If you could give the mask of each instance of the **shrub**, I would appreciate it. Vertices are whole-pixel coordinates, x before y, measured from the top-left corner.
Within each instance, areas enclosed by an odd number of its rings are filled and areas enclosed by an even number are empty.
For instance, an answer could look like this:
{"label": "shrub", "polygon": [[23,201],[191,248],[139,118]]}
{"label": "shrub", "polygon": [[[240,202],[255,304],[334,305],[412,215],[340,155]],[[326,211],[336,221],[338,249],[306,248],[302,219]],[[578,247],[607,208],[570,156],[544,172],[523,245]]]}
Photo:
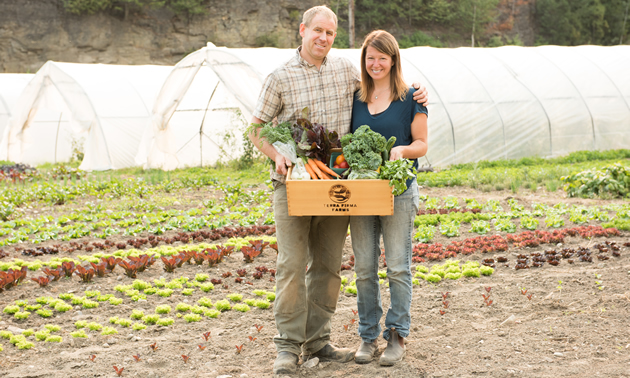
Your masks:
{"label": "shrub", "polygon": [[220,300],[215,303],[215,308],[220,311],[223,312],[231,309],[231,307],[230,303],[226,300]]}
{"label": "shrub", "polygon": [[3,313],[8,314],[14,314],[20,311],[20,307],[16,305],[9,305],[11,306],[6,306],[3,311]]}
{"label": "shrub", "polygon": [[58,335],[50,335],[43,341],[48,342],[54,342],[58,343],[62,342],[62,337]]}
{"label": "shrub", "polygon": [[94,301],[86,299],[83,302],[83,308],[97,308],[99,305],[100,304],[96,301]]}
{"label": "shrub", "polygon": [[171,306],[167,305],[160,305],[156,307],[155,312],[158,314],[167,314],[171,312]]}
{"label": "shrub", "polygon": [[157,295],[158,295],[165,298],[168,297],[169,297],[172,295],[173,291],[172,289],[162,289],[157,291]]}
{"label": "shrub", "polygon": [[176,310],[180,312],[185,312],[190,310],[191,306],[191,305],[184,303],[181,302],[176,305]]}
{"label": "shrub", "polygon": [[419,265],[415,268],[417,272],[423,273],[427,273],[429,272],[429,268],[425,266],[421,265]]}
{"label": "shrub", "polygon": [[250,311],[250,307],[247,304],[243,303],[238,303],[240,304],[236,304],[233,306],[233,310],[244,312]]}
{"label": "shrub", "polygon": [[218,311],[213,309],[209,309],[204,312],[204,315],[209,318],[218,318],[220,311]]}
{"label": "shrub", "polygon": [[61,327],[58,325],[46,324],[44,327],[51,332],[56,332],[61,330]]}
{"label": "shrub", "polygon": [[75,326],[77,329],[81,329],[86,327],[88,323],[86,322],[88,321],[77,321],[76,323],[75,321]]}
{"label": "shrub", "polygon": [[211,283],[205,283],[199,286],[199,288],[204,292],[209,292],[209,291],[214,289],[214,285]]}
{"label": "shrub", "polygon": [[172,325],[174,323],[174,319],[172,318],[162,318],[158,320],[157,325],[160,326],[164,326],[164,327]]}
{"label": "shrub", "polygon": [[192,314],[187,314],[182,317],[189,323],[194,322],[198,322],[202,320],[202,318],[199,314],[195,314],[191,313]]}
{"label": "shrub", "polygon": [[5,339],[9,339],[14,335],[9,331],[0,331],[0,337]]}
{"label": "shrub", "polygon": [[108,300],[111,305],[118,305],[122,304],[123,300],[124,299],[120,298],[112,297],[113,298],[109,298],[109,300]]}
{"label": "shrub", "polygon": [[194,305],[196,306],[192,306],[190,309],[191,312],[197,314],[203,314],[203,313],[205,310],[205,308],[200,306]]}
{"label": "shrub", "polygon": [[68,304],[61,302],[62,303],[57,303],[54,308],[56,310],[54,311],[62,312],[66,312],[72,309],[72,306]]}
{"label": "shrub", "polygon": [[36,300],[37,303],[44,305],[50,303],[48,302],[54,299],[51,297],[43,296],[45,297],[38,297]]}
{"label": "shrub", "polygon": [[16,345],[20,350],[30,349],[35,345],[31,342],[25,341],[23,342],[21,342]]}
{"label": "shrub", "polygon": [[255,306],[256,299],[255,301],[255,299],[247,298],[249,299],[244,299],[243,302],[248,305],[251,306]]}
{"label": "shrub", "polygon": [[103,328],[104,327],[100,324],[95,322],[91,322],[86,325],[88,329],[92,330],[93,331],[101,331]]}
{"label": "shrub", "polygon": [[262,309],[266,309],[270,307],[270,302],[268,301],[262,300],[258,300],[256,301],[255,302],[255,306]]}
{"label": "shrub", "polygon": [[88,337],[84,330],[80,330],[76,331],[69,334],[74,338],[88,338]]}
{"label": "shrub", "polygon": [[101,335],[105,335],[118,334],[118,332],[115,328],[106,326],[107,327],[104,327],[101,333]]}
{"label": "shrub", "polygon": [[201,297],[197,302],[199,305],[210,308],[211,307],[213,306],[212,301],[207,297]]}
{"label": "shrub", "polygon": [[156,324],[159,319],[160,319],[159,315],[155,314],[150,314],[152,315],[145,315],[142,319],[142,320],[145,324],[152,325]]}
{"label": "shrub", "polygon": [[131,326],[133,322],[129,319],[128,319],[123,318],[118,320],[117,324],[123,327],[127,327]]}
{"label": "shrub", "polygon": [[447,279],[456,280],[462,277],[462,273],[458,272],[456,273],[447,273],[444,278]]}
{"label": "shrub", "polygon": [[25,310],[28,311],[35,311],[40,309],[42,305],[40,304],[36,304],[34,305],[29,305],[25,306]]}
{"label": "shrub", "polygon": [[28,319],[28,318],[31,313],[26,311],[22,312],[16,312],[14,315],[15,318],[19,320],[23,320]]}
{"label": "shrub", "polygon": [[43,309],[39,309],[41,310],[37,310],[36,313],[37,314],[42,317],[44,318],[48,318],[52,316],[52,311]]}
{"label": "shrub", "polygon": [[227,298],[234,302],[240,302],[242,299],[242,295],[240,294],[232,293],[227,295]]}
{"label": "shrub", "polygon": [[43,341],[50,335],[50,331],[46,329],[34,333],[34,335],[37,341]]}
{"label": "shrub", "polygon": [[142,330],[146,329],[146,325],[145,325],[141,323],[135,323],[132,327],[133,330]]}
{"label": "shrub", "polygon": [[417,231],[413,237],[413,239],[421,243],[429,243],[433,240],[435,233],[435,227],[431,225],[420,225]]}
{"label": "shrub", "polygon": [[140,291],[140,290],[144,290],[151,287],[151,284],[145,281],[141,280],[134,280],[131,286],[132,286],[132,288],[137,290]]}
{"label": "shrub", "polygon": [[476,268],[464,268],[462,272],[462,275],[466,277],[480,277],[480,269]]}
{"label": "shrub", "polygon": [[195,280],[199,282],[205,282],[209,277],[209,275],[207,274],[199,273],[195,275]]}

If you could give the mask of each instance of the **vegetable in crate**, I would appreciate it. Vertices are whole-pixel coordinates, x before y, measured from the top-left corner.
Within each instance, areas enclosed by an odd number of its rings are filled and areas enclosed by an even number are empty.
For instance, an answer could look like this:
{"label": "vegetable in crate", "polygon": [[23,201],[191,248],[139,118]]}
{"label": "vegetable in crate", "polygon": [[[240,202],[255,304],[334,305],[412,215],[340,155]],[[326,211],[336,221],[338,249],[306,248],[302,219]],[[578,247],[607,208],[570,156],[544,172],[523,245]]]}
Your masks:
{"label": "vegetable in crate", "polygon": [[348,134],[341,138],[341,143],[345,159],[352,170],[369,170],[376,171],[383,162],[382,156],[382,152],[386,150],[388,142],[382,135],[371,130],[368,125],[362,125],[353,133]]}

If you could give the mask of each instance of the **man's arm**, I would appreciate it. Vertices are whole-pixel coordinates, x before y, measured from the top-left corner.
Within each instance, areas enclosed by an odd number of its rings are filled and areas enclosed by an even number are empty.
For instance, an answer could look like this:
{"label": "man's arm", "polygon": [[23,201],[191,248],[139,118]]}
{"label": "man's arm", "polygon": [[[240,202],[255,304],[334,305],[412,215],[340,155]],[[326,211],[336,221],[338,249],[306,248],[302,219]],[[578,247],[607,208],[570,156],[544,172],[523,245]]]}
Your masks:
{"label": "man's arm", "polygon": [[[278,174],[285,175],[287,174],[287,167],[291,165],[291,162],[282,155],[270,144],[263,138],[259,138],[259,133],[260,129],[253,129],[248,136],[254,145],[264,154],[275,162],[276,167],[276,171]],[[254,116],[251,121],[251,123],[258,124],[264,124],[265,122],[258,118]]]}

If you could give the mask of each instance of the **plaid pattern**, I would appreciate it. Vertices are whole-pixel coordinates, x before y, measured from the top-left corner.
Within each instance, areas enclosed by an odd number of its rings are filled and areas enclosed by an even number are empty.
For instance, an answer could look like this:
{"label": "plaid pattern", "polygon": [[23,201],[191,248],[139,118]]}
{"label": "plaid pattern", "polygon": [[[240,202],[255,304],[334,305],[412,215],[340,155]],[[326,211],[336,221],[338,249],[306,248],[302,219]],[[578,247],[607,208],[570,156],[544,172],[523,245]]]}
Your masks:
{"label": "plaid pattern", "polygon": [[294,122],[301,114],[303,107],[309,107],[309,119],[313,122],[320,123],[330,131],[337,131],[340,137],[350,132],[353,100],[354,92],[360,88],[360,74],[356,67],[345,58],[335,57],[326,57],[319,70],[314,66],[305,61],[300,55],[301,45],[296,51],[296,55],[286,63],[277,69],[266,78],[253,115],[267,123],[277,116],[279,122]]}

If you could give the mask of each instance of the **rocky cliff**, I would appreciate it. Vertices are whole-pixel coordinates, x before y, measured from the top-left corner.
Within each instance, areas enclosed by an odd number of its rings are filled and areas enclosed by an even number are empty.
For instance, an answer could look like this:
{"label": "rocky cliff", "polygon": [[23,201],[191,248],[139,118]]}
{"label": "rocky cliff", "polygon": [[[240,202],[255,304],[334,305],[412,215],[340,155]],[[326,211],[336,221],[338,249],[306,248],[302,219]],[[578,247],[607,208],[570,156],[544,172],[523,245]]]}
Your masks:
{"label": "rocky cliff", "polygon": [[209,41],[218,46],[241,47],[255,47],[263,43],[276,45],[280,47],[293,47],[299,44],[298,27],[303,11],[320,2],[311,0],[254,0],[208,1],[206,14],[193,16],[190,20],[164,9],[131,15],[126,19],[109,14],[99,14],[78,16],[66,13],[59,0],[0,0],[0,72],[35,72],[48,60],[89,63],[134,64],[175,64],[185,55],[202,47]]}
{"label": "rocky cliff", "polygon": [[[239,47],[273,46],[289,48],[297,46],[300,42],[298,27],[303,11],[323,1],[317,0],[211,0],[205,1],[206,14],[189,17],[177,15],[165,8],[158,10],[146,10],[125,15],[110,12],[79,16],[67,13],[63,8],[61,0],[0,0],[0,72],[35,72],[48,60],[68,62],[124,64],[174,64],[187,54],[204,46],[209,41],[218,46]],[[528,46],[534,43],[533,20],[535,0],[500,0],[496,22],[490,24],[485,32],[487,36],[496,36],[504,43],[509,43],[516,36]],[[454,40],[450,47],[465,46],[470,43],[463,34],[461,41]],[[357,34],[365,33],[361,25],[357,25]],[[399,30],[405,33],[413,33],[413,30]],[[339,26],[347,26],[345,22]]]}

